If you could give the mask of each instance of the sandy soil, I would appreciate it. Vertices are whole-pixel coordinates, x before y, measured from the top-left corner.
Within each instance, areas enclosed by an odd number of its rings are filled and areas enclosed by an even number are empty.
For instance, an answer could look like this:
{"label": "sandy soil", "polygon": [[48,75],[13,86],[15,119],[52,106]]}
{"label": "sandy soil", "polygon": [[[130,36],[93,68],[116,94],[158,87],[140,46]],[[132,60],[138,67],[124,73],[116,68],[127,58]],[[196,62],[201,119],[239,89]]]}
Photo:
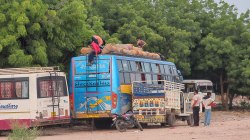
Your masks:
{"label": "sandy soil", "polygon": [[[249,131],[250,133],[250,112],[227,112],[217,111],[212,113],[212,119],[211,124],[208,128],[203,126],[202,121],[203,116],[201,116],[201,123],[199,127],[191,127],[186,125],[186,122],[178,121],[175,127],[170,127],[150,126],[143,131],[139,131],[136,129],[130,129],[126,132],[121,133],[114,129],[104,130],[96,130],[92,131],[87,129],[83,127],[63,128],[58,127],[56,128],[49,128],[42,131],[43,136],[39,136],[36,140],[150,140],[154,139],[161,140],[194,140],[192,139],[202,140],[250,140]],[[5,137],[0,137],[0,139],[8,139]]]}

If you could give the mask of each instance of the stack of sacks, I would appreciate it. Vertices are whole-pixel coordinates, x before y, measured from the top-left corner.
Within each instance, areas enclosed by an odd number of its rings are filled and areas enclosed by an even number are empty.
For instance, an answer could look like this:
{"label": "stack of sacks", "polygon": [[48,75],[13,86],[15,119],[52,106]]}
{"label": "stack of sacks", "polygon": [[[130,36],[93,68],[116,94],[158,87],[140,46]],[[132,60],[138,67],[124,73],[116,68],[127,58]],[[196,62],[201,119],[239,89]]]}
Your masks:
{"label": "stack of sacks", "polygon": [[85,55],[89,54],[92,50],[92,48],[88,47],[84,47],[80,50],[81,54]]}
{"label": "stack of sacks", "polygon": [[[142,56],[148,58],[156,59],[160,59],[160,56],[158,54],[154,53],[147,52],[142,50],[142,48],[134,47],[133,44],[108,44],[103,48],[102,53],[103,54],[116,53],[120,54],[129,55],[138,56]],[[81,50],[81,54],[85,55],[91,52],[93,50],[89,47],[83,47]]]}

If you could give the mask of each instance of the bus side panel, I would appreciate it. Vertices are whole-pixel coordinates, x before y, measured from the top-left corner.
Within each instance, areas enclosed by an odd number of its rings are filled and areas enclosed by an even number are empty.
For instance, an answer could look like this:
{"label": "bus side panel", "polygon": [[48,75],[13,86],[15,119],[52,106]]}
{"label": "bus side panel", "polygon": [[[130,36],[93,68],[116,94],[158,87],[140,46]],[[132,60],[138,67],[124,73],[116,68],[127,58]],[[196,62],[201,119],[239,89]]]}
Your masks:
{"label": "bus side panel", "polygon": [[74,106],[74,84],[73,80],[74,72],[73,70],[74,66],[74,61],[75,60],[71,59],[70,68],[68,79],[68,86],[69,94],[70,108],[70,116],[74,117],[74,109],[75,111]]}
{"label": "bus side panel", "polygon": [[114,114],[120,114],[121,112],[121,99],[122,99],[120,91],[120,80],[119,75],[118,64],[116,60],[116,57],[112,56],[111,63],[112,64],[111,67],[111,75],[112,73],[111,80],[111,91],[116,98],[112,97],[114,98],[110,97],[113,99],[112,102],[112,108],[111,113]]}
{"label": "bus side panel", "polygon": [[29,127],[31,126],[32,118],[30,118],[31,114],[29,106],[30,102],[29,101],[31,100],[27,99],[21,99],[23,100],[18,99],[16,100],[1,100],[0,107],[0,130],[10,130],[12,125],[15,123],[22,124]]}

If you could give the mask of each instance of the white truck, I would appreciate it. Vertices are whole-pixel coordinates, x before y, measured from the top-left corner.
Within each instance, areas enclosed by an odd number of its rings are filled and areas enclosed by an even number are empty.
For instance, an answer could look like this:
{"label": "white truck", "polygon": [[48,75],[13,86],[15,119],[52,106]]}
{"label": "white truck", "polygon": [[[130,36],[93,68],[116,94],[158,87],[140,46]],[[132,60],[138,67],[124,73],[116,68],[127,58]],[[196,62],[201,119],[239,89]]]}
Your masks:
{"label": "white truck", "polygon": [[163,126],[167,124],[170,126],[174,125],[176,119],[180,119],[183,121],[187,121],[187,125],[193,125],[193,115],[191,109],[191,105],[189,101],[185,99],[181,90],[184,89],[184,85],[180,83],[172,82],[164,80],[158,80],[156,81],[149,81],[151,82],[143,81],[134,81],[132,85],[132,108],[136,118],[139,122],[143,124],[154,123],[159,123]]}

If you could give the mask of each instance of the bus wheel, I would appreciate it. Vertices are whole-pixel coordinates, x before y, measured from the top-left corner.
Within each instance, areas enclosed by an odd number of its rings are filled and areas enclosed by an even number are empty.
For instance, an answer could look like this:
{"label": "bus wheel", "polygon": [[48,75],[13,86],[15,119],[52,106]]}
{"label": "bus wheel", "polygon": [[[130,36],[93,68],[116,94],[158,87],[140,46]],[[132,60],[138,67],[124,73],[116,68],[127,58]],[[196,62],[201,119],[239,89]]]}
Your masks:
{"label": "bus wheel", "polygon": [[166,125],[166,123],[161,123],[161,127],[165,127]]}
{"label": "bus wheel", "polygon": [[193,125],[194,124],[193,115],[194,114],[189,114],[191,115],[187,117],[187,124],[189,125]]}

